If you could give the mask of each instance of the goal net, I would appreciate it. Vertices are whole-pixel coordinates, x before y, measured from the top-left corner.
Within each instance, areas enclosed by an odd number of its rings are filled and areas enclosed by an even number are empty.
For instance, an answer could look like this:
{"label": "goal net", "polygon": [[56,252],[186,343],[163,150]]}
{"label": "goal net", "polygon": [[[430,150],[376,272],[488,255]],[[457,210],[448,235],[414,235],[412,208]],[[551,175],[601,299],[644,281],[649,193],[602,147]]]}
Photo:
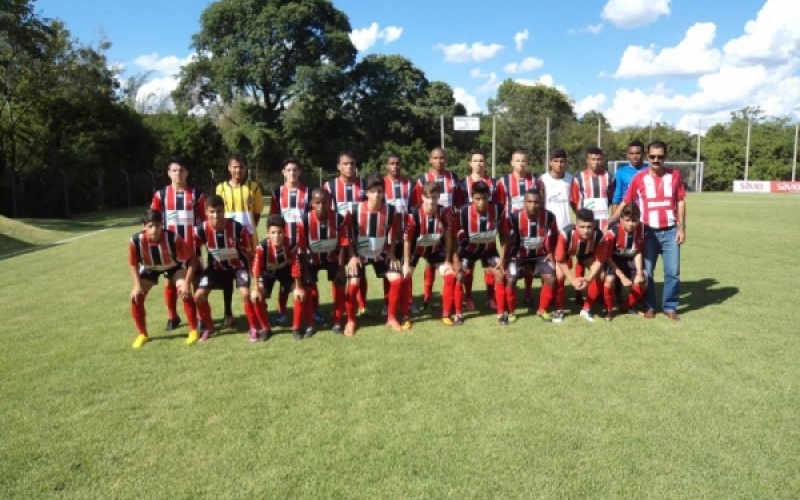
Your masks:
{"label": "goal net", "polygon": [[[678,162],[666,161],[665,166],[669,168],[676,168],[680,170],[682,178],[687,187],[691,191],[702,192],[703,182],[704,162],[694,162],[676,161]],[[629,162],[624,159],[619,161],[612,161],[608,162],[608,167],[610,172],[615,175],[617,168],[628,164]]]}

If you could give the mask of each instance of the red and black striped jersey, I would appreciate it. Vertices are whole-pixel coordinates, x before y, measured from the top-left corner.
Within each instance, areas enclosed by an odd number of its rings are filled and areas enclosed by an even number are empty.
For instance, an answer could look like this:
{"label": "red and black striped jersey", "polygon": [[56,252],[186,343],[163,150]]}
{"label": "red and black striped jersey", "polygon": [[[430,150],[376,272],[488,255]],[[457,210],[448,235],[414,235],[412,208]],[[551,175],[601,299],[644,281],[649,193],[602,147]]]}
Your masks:
{"label": "red and black striped jersey", "polygon": [[507,213],[512,213],[524,209],[524,193],[530,189],[536,188],[538,184],[538,179],[536,175],[531,173],[526,173],[524,176],[520,177],[513,173],[509,173],[504,175],[496,181],[496,185],[497,199],[498,203],[502,203]]}
{"label": "red and black striped jersey", "polygon": [[414,184],[410,179],[403,177],[393,179],[389,176],[384,176],[384,189],[386,202],[394,207],[399,217],[411,211],[414,207],[412,201]]}
{"label": "red and black striped jersey", "polygon": [[433,215],[428,215],[422,207],[415,208],[406,218],[406,224],[403,236],[404,241],[411,243],[412,253],[421,256],[427,256],[444,250],[446,232],[452,232],[453,226],[453,211],[449,208],[438,206]]}
{"label": "red and black striped jersey", "polygon": [[412,203],[417,206],[421,205],[422,197],[422,191],[425,184],[432,182],[439,184],[440,188],[440,195],[438,204],[446,208],[456,208],[461,206],[464,202],[464,196],[459,184],[459,180],[456,174],[447,169],[440,173],[429,171],[418,178],[414,186],[414,191]]}
{"label": "red and black striped jersey", "polygon": [[194,253],[194,228],[205,220],[205,198],[199,189],[187,187],[183,190],[176,190],[171,184],[154,193],[151,203],[151,209],[162,212],[164,228],[175,232],[180,236]]}
{"label": "red and black striped jersey", "polygon": [[270,215],[277,214],[282,216],[285,222],[285,233],[291,247],[296,247],[298,243],[298,227],[302,222],[302,218],[309,208],[310,204],[310,190],[302,184],[295,187],[289,187],[284,185],[274,190],[270,204]]}
{"label": "red and black striped jersey", "polygon": [[284,244],[276,248],[268,237],[257,245],[252,267],[252,275],[257,277],[262,274],[272,274],[284,268],[288,267],[293,278],[301,278],[301,268],[296,248],[291,248],[288,241],[284,238]]}
{"label": "red and black striped jersey", "polygon": [[326,190],[331,194],[331,208],[341,215],[343,215],[350,210],[352,204],[366,200],[366,192],[364,179],[358,177],[351,183],[344,182],[341,177],[337,177],[326,182],[323,187]]}
{"label": "red and black striped jersey", "polygon": [[351,214],[347,213],[343,216],[332,210],[327,210],[327,215],[320,219],[313,210],[305,214],[301,230],[300,249],[307,257],[308,264],[318,264],[328,261],[338,261],[338,249],[349,246],[349,231],[351,223]]}
{"label": "red and black striped jersey", "polygon": [[486,212],[482,214],[478,213],[473,204],[463,206],[456,213],[454,221],[457,226],[458,241],[461,250],[467,253],[478,255],[486,251],[496,249],[498,236],[507,234],[508,226],[508,221],[503,207],[489,202]]}
{"label": "red and black striped jersey", "polygon": [[150,242],[145,231],[134,234],[129,241],[129,265],[138,267],[143,271],[163,271],[171,269],[178,265],[187,263],[192,259],[193,253],[181,236],[170,230],[164,229],[159,242]]}
{"label": "red and black striped jersey", "polygon": [[554,214],[548,210],[540,209],[535,216],[531,216],[524,210],[509,214],[509,231],[513,233],[513,240],[511,254],[521,259],[527,259],[547,256],[555,250],[559,232],[556,218]]}
{"label": "red and black striped jersey", "polygon": [[554,257],[557,262],[566,262],[574,255],[580,263],[588,259],[594,257],[595,261],[605,261],[608,257],[608,245],[605,238],[605,233],[596,226],[590,237],[584,240],[580,238],[578,230],[574,224],[570,224],[560,231]]}
{"label": "red and black striped jersey", "polygon": [[606,238],[610,247],[609,250],[615,257],[632,258],[643,251],[646,239],[646,234],[647,228],[640,222],[632,232],[626,232],[620,221],[616,221],[609,226],[606,232]]}
{"label": "red and black striped jersey", "polygon": [[249,269],[248,252],[252,247],[252,237],[250,233],[242,224],[232,219],[225,219],[223,227],[219,230],[215,230],[209,220],[197,227],[196,236],[196,245],[198,249],[205,245],[208,253],[208,262],[207,267],[219,270],[234,269],[232,270]]}
{"label": "red and black striped jersey", "polygon": [[587,169],[573,176],[579,201],[578,208],[584,208],[592,210],[595,215],[595,219],[599,222],[600,229],[604,230],[608,227],[609,210],[614,190],[614,184],[609,173],[605,170],[594,172],[589,169]]}
{"label": "red and black striped jersey", "polygon": [[468,204],[472,203],[472,190],[473,184],[479,180],[487,184],[490,188],[489,201],[496,203],[502,203],[502,201],[498,199],[496,187],[496,182],[490,177],[485,175],[479,179],[474,179],[472,175],[468,175],[460,181],[459,186],[464,198],[464,204]]}
{"label": "red and black striped jersey", "polygon": [[367,201],[351,204],[351,223],[350,238],[355,244],[356,255],[363,261],[382,261],[393,245],[399,241],[400,233],[400,223],[393,206],[384,203],[379,211],[370,211]]}

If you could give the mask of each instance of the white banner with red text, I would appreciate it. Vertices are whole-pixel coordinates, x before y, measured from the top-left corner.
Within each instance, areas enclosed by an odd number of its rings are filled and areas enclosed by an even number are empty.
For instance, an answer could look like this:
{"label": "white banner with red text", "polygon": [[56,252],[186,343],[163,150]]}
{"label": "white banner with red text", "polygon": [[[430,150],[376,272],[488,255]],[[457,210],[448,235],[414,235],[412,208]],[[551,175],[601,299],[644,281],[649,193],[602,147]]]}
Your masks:
{"label": "white banner with red text", "polygon": [[800,182],[782,181],[752,181],[736,180],[733,185],[733,193],[765,193],[800,194]]}

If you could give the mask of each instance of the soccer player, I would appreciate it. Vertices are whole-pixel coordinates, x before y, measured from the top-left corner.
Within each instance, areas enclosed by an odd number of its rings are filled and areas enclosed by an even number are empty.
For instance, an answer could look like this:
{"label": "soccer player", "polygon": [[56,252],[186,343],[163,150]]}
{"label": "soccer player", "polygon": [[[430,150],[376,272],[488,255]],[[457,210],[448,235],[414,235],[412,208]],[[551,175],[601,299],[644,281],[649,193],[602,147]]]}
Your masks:
{"label": "soccer player", "polygon": [[[363,179],[358,177],[355,157],[351,151],[341,151],[337,159],[337,165],[339,176],[326,182],[323,187],[331,194],[332,206],[341,216],[349,212],[353,204],[366,200],[366,192]],[[357,298],[358,302],[358,314],[365,316],[369,314],[366,308],[366,297],[368,290],[367,280],[362,280]]]}
{"label": "soccer player", "polygon": [[605,168],[603,151],[597,147],[589,147],[585,157],[587,168],[574,177],[579,199],[577,208],[589,209],[594,213],[600,229],[604,231],[608,226],[610,200],[614,189],[613,180]]}
{"label": "soccer player", "polygon": [[318,297],[318,277],[320,271],[326,271],[328,280],[332,286],[332,295],[334,304],[333,319],[333,331],[338,334],[342,333],[342,314],[345,308],[345,290],[346,278],[345,267],[347,262],[349,241],[348,241],[351,218],[349,211],[342,215],[330,208],[330,194],[322,188],[315,188],[311,194],[311,208],[304,216],[301,231],[301,249],[305,257],[306,273],[306,291],[311,298]]}
{"label": "soccer player", "polygon": [[409,318],[410,279],[420,259],[425,258],[427,264],[440,270],[444,281],[442,293],[442,322],[449,326],[463,324],[463,318],[459,313],[453,321],[450,316],[456,284],[456,276],[451,263],[453,251],[452,210],[438,205],[441,189],[437,183],[429,182],[422,189],[422,205],[414,208],[407,217],[403,239],[404,243],[403,260],[403,276],[407,281],[404,287],[405,293],[401,300],[403,322],[401,327],[405,330],[412,328]]}
{"label": "soccer player", "polygon": [[[458,281],[463,282],[473,273],[476,262],[480,260],[484,269],[489,270],[494,278],[494,291],[498,323],[502,325],[508,325],[508,318],[505,311],[505,301],[504,264],[498,249],[497,234],[507,234],[507,220],[503,207],[490,201],[490,190],[487,184],[479,181],[473,184],[472,203],[461,207],[456,213],[457,235],[459,246],[454,262]],[[462,317],[462,287],[456,285],[454,296],[456,319]]]}
{"label": "soccer player", "polygon": [[[524,202],[524,192],[537,187],[538,177],[528,171],[529,158],[526,151],[517,148],[511,155],[511,164],[512,172],[503,176],[497,180],[496,187],[498,201],[504,204],[505,213],[510,214],[522,210]],[[525,275],[524,279],[525,289],[525,302],[530,308],[533,304],[532,293],[532,286],[533,276]],[[487,283],[487,291],[491,288]]]}
{"label": "soccer player", "polygon": [[623,287],[631,287],[628,296],[625,306],[621,302],[619,308],[621,312],[633,311],[635,306],[644,295],[647,288],[647,280],[643,265],[643,257],[642,252],[645,245],[648,230],[640,222],[641,213],[638,206],[632,204],[625,206],[620,215],[620,219],[610,224],[606,233],[606,237],[611,255],[607,264],[603,293],[606,312],[604,320],[609,321],[613,319],[613,310],[615,290],[615,285],[618,280]]}
{"label": "soccer player", "polygon": [[[194,240],[194,232],[195,226],[203,222],[205,215],[205,200],[201,191],[188,185],[187,180],[189,171],[180,158],[171,158],[167,168],[167,174],[171,181],[169,185],[155,192],[151,202],[151,209],[161,212],[165,228],[178,234],[189,248],[191,253],[195,255]],[[168,311],[167,331],[177,328],[181,322],[176,309],[178,295],[176,287],[172,280],[168,280],[164,289],[164,298]]]}
{"label": "soccer player", "polygon": [[[248,167],[244,158],[241,154],[234,154],[229,157],[227,166],[230,176],[229,180],[216,185],[216,194],[224,199],[225,209],[224,217],[236,220],[250,233],[253,242],[258,241],[257,229],[263,209],[263,191],[259,183],[247,180]],[[232,310],[233,281],[221,283],[223,292],[224,312],[225,317],[222,328],[230,328],[234,322]],[[252,254],[253,248],[247,251]]]}
{"label": "soccer player", "polygon": [[563,149],[556,149],[551,153],[549,171],[541,176],[538,183],[544,202],[544,208],[555,215],[559,231],[571,223],[571,216],[578,207],[578,192],[574,184],[574,177],[566,171],[567,155]]}
{"label": "soccer player", "polygon": [[503,246],[506,253],[504,260],[507,264],[506,298],[509,322],[516,322],[516,282],[522,275],[539,276],[543,284],[537,313],[544,321],[552,320],[549,311],[553,298],[553,290],[555,283],[555,268],[553,262],[552,253],[555,248],[559,233],[555,215],[544,208],[541,193],[536,189],[530,189],[524,193],[523,210],[509,214],[507,244]]}
{"label": "soccer player", "polygon": [[616,213],[617,206],[621,203],[626,192],[634,176],[640,171],[649,167],[649,164],[644,161],[644,144],[638,140],[634,140],[629,143],[627,147],[627,157],[629,164],[618,167],[614,176],[615,182],[615,186],[612,198],[612,213]]}
{"label": "soccer player", "polygon": [[250,341],[268,340],[271,334],[268,317],[265,298],[269,300],[274,285],[277,281],[281,289],[294,291],[292,335],[295,340],[309,338],[314,335],[313,318],[309,313],[306,318],[307,328],[305,332],[301,332],[301,323],[304,312],[304,304],[306,296],[303,286],[300,260],[297,246],[292,247],[285,233],[287,222],[279,215],[270,215],[267,220],[267,236],[256,248],[255,256],[253,260],[252,271],[253,276],[257,277],[257,285],[251,294],[251,299],[255,304],[257,317],[262,326],[262,330],[254,338],[252,329],[250,335]]}
{"label": "soccer player", "polygon": [[400,262],[395,254],[397,237],[402,237],[399,233],[399,221],[393,207],[385,203],[384,181],[379,175],[370,175],[366,180],[367,201],[353,203],[351,208],[350,251],[351,257],[347,265],[348,284],[346,292],[346,308],[348,319],[344,332],[345,336],[352,336],[357,332],[354,314],[360,281],[366,281],[365,266],[370,265],[378,278],[387,277],[390,283],[387,325],[395,331],[403,331],[396,317],[398,303],[403,288]]}
{"label": "soccer player", "polygon": [[649,229],[644,251],[644,269],[647,276],[648,286],[645,298],[645,318],[653,318],[655,314],[656,291],[653,285],[654,271],[659,255],[663,257],[664,286],[663,291],[663,309],[665,316],[674,321],[681,321],[677,312],[680,290],[680,249],[686,240],[685,228],[686,218],[685,187],[679,170],[666,168],[667,145],[660,141],[653,141],[647,148],[650,165],[648,169],[640,171],[631,182],[630,186],[616,212],[615,219],[627,204],[638,203],[643,217],[643,222]]}
{"label": "soccer player", "polygon": [[[497,198],[494,180],[486,174],[486,163],[484,153],[479,150],[470,151],[468,163],[471,171],[460,183],[460,188],[464,198],[464,203],[468,204],[472,203],[472,187],[475,182],[481,181],[487,184],[490,189],[490,200],[496,203],[501,203]],[[472,274],[469,274],[469,281],[465,281],[463,285],[466,302],[466,307],[468,311],[474,311],[475,309],[472,293],[473,282],[472,281]],[[494,286],[493,278],[491,273],[486,272],[484,275],[484,280],[487,290]]]}
{"label": "soccer player", "polygon": [[[241,295],[249,327],[249,341],[256,342],[259,338],[259,320],[250,293],[250,258],[253,246],[252,237],[248,229],[236,220],[225,218],[225,202],[221,196],[213,195],[208,198],[206,204],[206,221],[197,228],[195,236],[197,247],[206,246],[208,258],[207,264],[201,275],[195,294],[198,309],[205,328],[200,339],[201,342],[208,341],[213,333],[213,323],[208,296],[211,290],[223,288],[227,282],[234,282]],[[262,330],[268,330],[270,325],[261,323]]]}
{"label": "soccer player", "polygon": [[131,237],[129,244],[129,263],[133,280],[133,288],[130,295],[131,303],[131,313],[137,328],[138,333],[132,346],[135,350],[141,347],[149,340],[146,323],[145,300],[150,289],[157,284],[160,275],[164,275],[167,280],[175,285],[178,295],[183,302],[190,330],[186,343],[190,345],[198,340],[195,303],[192,297],[190,287],[194,271],[194,255],[181,236],[163,227],[163,217],[160,211],[148,209],[142,217],[143,230]]}
{"label": "soccer player", "polygon": [[[578,209],[576,213],[576,223],[567,226],[560,232],[554,256],[559,271],[556,284],[556,311],[551,318],[554,323],[562,323],[564,315],[563,311],[565,288],[565,281],[569,281],[577,292],[588,288],[587,298],[584,302],[580,313],[581,317],[590,322],[594,322],[591,312],[591,307],[599,296],[605,263],[608,256],[608,245],[603,231],[599,229],[593,212],[588,209]],[[586,277],[577,274],[573,275],[570,264],[573,255],[582,267],[589,269]]]}
{"label": "soccer player", "polygon": [[[431,150],[429,157],[429,170],[416,180],[413,200],[417,206],[421,203],[423,186],[431,181],[440,185],[440,197],[437,203],[442,207],[456,209],[464,203],[464,194],[459,186],[459,180],[456,174],[446,168],[447,158],[444,149],[438,147]],[[436,273],[435,269],[431,265],[426,265],[424,273],[422,310],[428,310]]]}
{"label": "soccer player", "polygon": [[[300,182],[301,170],[299,161],[295,158],[287,158],[282,163],[282,171],[285,183],[274,190],[270,204],[270,215],[280,215],[286,223],[285,235],[291,248],[297,248],[299,227],[302,223],[302,219],[308,208],[310,190]],[[279,289],[278,313],[274,319],[275,323],[282,324],[287,323],[286,307],[291,287]],[[315,304],[313,309],[318,317],[314,317],[321,322],[325,321],[317,312],[318,304]]]}
{"label": "soccer player", "polygon": [[[396,213],[400,220],[400,227],[401,235],[405,228],[406,216],[414,206],[412,202],[413,190],[413,182],[402,173],[402,160],[397,154],[390,154],[386,162],[386,170],[387,174],[384,178],[386,202],[394,207]],[[389,284],[388,279],[384,278],[384,308],[382,313],[383,317],[388,314],[388,304]],[[403,291],[403,296],[411,298],[413,282],[412,276],[404,277],[404,287],[409,289]],[[399,259],[403,254],[403,238],[398,238],[395,254]]]}

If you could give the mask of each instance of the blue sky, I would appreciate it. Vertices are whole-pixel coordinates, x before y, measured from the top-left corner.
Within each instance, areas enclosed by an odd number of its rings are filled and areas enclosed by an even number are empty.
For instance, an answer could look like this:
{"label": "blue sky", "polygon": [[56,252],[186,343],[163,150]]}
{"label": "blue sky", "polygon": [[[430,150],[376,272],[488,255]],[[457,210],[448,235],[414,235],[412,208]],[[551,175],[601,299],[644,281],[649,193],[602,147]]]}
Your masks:
{"label": "blue sky", "polygon": [[[591,110],[603,111],[614,128],[665,121],[692,132],[728,118],[730,111],[757,104],[769,114],[800,118],[800,0],[539,0],[484,0],[375,2],[360,0],[338,0],[333,3],[349,16],[353,32],[351,36],[361,55],[372,53],[402,54],[424,71],[430,80],[442,80],[454,87],[457,99],[473,111],[484,109],[500,83],[508,77],[527,84],[541,83],[559,88],[573,100],[578,115]],[[199,18],[208,0],[118,2],[109,0],[38,0],[37,7],[44,16],[62,18],[75,36],[88,43],[105,37],[111,41],[110,60],[122,65],[127,76],[154,71],[141,96],[163,94],[176,86],[175,72],[190,55],[191,35],[199,30]]]}

